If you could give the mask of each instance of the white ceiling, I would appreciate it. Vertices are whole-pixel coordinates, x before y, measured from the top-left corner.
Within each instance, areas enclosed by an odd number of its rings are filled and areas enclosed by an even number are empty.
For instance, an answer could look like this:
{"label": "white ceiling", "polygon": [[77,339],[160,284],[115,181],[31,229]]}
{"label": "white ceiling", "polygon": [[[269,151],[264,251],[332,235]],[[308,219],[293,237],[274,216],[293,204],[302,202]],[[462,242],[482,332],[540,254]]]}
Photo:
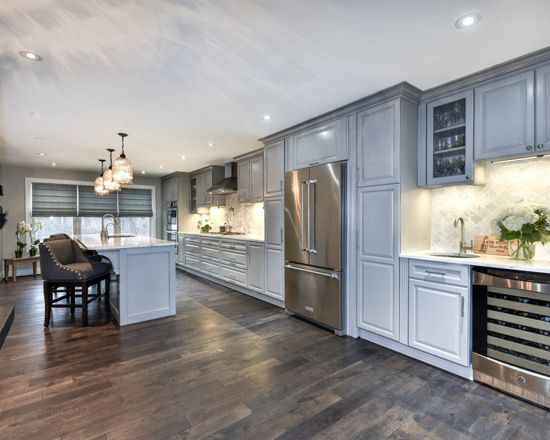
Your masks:
{"label": "white ceiling", "polygon": [[[211,163],[219,163],[260,146],[257,139],[404,80],[424,89],[550,45],[550,0],[414,0],[135,0],[2,0],[0,4],[0,159],[1,163],[44,165],[55,162],[62,168],[96,169],[97,159],[106,156],[105,148],[119,145],[118,131],[128,131],[127,152],[136,169],[159,175],[177,170],[189,171]],[[456,19],[469,12],[480,12],[484,18],[476,28],[459,31],[453,26]],[[44,57],[42,62],[27,61],[18,55],[19,50],[32,50]],[[262,117],[267,112],[274,118],[266,123]],[[46,152],[46,157],[38,157],[36,152]]]}

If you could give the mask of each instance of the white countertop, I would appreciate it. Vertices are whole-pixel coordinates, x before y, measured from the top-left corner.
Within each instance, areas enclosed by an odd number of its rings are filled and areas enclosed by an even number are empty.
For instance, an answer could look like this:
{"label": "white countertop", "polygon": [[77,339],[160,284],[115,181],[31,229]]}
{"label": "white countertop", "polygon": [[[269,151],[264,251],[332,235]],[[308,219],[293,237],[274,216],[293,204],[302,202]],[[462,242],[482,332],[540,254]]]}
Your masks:
{"label": "white countertop", "polygon": [[169,246],[176,246],[177,242],[163,240],[151,237],[143,236],[112,238],[102,241],[99,234],[95,235],[75,235],[74,238],[78,240],[88,248],[96,250],[111,250],[148,247]]}
{"label": "white countertop", "polygon": [[399,257],[419,260],[457,264],[471,266],[486,267],[542,273],[550,274],[550,260],[539,260],[535,259],[531,261],[517,260],[508,257],[489,255],[480,255],[479,258],[459,258],[435,256],[429,254],[442,251],[416,251],[401,253]]}
{"label": "white countertop", "polygon": [[210,233],[204,234],[206,233],[192,232],[180,232],[177,234],[187,235],[191,235],[209,238],[215,238],[220,239],[248,241],[264,242],[264,238],[256,235],[241,234],[237,235],[228,235],[217,233]]}

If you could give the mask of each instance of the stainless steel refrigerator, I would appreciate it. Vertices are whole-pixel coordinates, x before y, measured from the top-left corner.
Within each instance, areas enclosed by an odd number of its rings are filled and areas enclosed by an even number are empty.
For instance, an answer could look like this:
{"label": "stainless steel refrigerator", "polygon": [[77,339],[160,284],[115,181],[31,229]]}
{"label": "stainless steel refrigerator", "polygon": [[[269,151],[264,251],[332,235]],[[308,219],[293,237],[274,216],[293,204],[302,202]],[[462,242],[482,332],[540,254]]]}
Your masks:
{"label": "stainless steel refrigerator", "polygon": [[288,311],[309,319],[338,331],[343,329],[342,309],[343,247],[344,214],[345,166],[341,161],[328,164],[315,166],[285,173],[285,304]]}

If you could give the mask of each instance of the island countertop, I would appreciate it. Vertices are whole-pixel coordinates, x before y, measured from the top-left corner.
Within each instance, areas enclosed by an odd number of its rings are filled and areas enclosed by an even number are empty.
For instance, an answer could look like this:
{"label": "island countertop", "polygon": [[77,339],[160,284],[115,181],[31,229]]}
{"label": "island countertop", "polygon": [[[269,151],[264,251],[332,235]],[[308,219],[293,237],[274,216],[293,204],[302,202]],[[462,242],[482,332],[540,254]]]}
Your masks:
{"label": "island countertop", "polygon": [[248,234],[227,234],[211,232],[212,233],[187,232],[178,232],[178,235],[190,235],[209,238],[228,240],[247,241],[264,242],[264,238],[260,236],[256,235]]}
{"label": "island countertop", "polygon": [[120,237],[110,238],[106,240],[101,240],[99,234],[91,234],[87,235],[75,235],[74,238],[87,248],[97,250],[111,250],[135,248],[166,246],[175,246],[178,244],[173,241],[168,241],[146,236]]}

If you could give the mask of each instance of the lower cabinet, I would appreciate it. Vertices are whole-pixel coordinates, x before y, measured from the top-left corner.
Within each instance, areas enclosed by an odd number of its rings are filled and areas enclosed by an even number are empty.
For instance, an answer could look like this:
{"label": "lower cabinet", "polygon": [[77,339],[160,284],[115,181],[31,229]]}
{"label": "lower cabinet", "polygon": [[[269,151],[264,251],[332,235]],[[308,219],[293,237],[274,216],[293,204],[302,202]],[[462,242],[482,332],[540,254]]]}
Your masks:
{"label": "lower cabinet", "polygon": [[266,284],[265,293],[268,295],[280,300],[284,300],[284,290],[283,249],[271,248],[268,247],[265,252],[266,260],[265,269],[266,267]]}
{"label": "lower cabinet", "polygon": [[263,293],[264,291],[264,266],[263,262],[264,256],[264,245],[260,243],[257,244],[253,243],[249,243],[248,254],[248,281],[247,288]]}
{"label": "lower cabinet", "polygon": [[[420,272],[409,272],[408,301],[408,328],[409,346],[461,365],[468,366],[470,362],[469,324],[470,320],[470,299],[469,274],[460,267],[435,263],[432,271],[429,263],[421,265],[427,268],[424,275]],[[415,262],[411,262],[409,267],[418,267]],[[456,278],[456,273],[463,273],[462,277]]]}

